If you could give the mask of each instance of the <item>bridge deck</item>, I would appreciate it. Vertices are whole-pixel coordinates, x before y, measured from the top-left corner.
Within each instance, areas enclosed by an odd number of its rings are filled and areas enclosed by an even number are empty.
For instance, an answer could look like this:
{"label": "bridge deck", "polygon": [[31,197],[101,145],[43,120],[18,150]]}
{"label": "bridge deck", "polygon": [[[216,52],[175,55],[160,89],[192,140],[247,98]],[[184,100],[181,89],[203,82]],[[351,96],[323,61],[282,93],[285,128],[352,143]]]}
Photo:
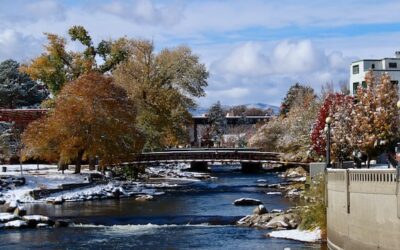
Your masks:
{"label": "bridge deck", "polygon": [[184,151],[180,150],[174,151],[146,152],[136,156],[132,162],[125,164],[135,164],[158,163],[188,162],[235,162],[239,163],[244,162],[258,162],[263,163],[272,162],[280,162],[281,154],[272,152],[250,151],[238,149],[220,149],[216,150],[208,149],[207,150],[199,149],[198,150],[192,149],[193,150]]}

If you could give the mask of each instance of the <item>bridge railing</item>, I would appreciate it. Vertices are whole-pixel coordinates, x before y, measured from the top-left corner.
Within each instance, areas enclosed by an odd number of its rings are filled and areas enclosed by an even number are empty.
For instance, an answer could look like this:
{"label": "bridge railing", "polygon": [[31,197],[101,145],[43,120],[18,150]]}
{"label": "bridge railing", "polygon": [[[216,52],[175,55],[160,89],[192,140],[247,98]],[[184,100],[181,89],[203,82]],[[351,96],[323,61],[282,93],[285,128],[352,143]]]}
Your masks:
{"label": "bridge railing", "polygon": [[134,162],[152,162],[175,161],[188,161],[195,160],[218,161],[224,161],[222,160],[231,161],[276,161],[280,159],[280,154],[276,153],[267,152],[249,151],[227,150],[221,150],[215,151],[209,150],[205,151],[203,150],[195,151],[173,151],[151,152],[141,154],[137,156],[134,160]]}

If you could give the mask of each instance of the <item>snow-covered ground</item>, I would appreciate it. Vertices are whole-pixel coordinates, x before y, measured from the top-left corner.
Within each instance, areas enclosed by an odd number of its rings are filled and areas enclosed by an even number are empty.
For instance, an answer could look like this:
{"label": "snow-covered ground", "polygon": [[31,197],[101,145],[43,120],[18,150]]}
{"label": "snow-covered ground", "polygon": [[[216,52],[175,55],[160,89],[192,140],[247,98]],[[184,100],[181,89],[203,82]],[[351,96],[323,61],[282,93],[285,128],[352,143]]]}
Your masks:
{"label": "snow-covered ground", "polygon": [[22,165],[23,170],[21,175],[20,169],[20,165],[0,165],[0,167],[7,167],[7,172],[0,172],[0,176],[23,176],[26,180],[26,184],[6,191],[0,192],[0,200],[4,200],[7,204],[16,201],[24,203],[28,202],[67,201],[79,201],[97,199],[103,199],[115,197],[126,197],[138,195],[160,195],[164,193],[157,190],[158,188],[177,187],[176,182],[183,183],[197,181],[201,179],[210,177],[206,174],[188,172],[182,171],[189,166],[186,164],[180,164],[174,166],[170,165],[157,167],[150,167],[146,169],[146,175],[156,182],[133,182],[111,181],[106,184],[98,184],[95,186],[91,186],[55,193],[43,199],[36,200],[28,193],[35,189],[44,189],[59,188],[60,184],[83,183],[88,182],[87,177],[92,173],[96,172],[83,169],[81,174],[73,174],[73,170],[65,170],[64,174],[57,170],[57,165],[51,165],[35,165]]}
{"label": "snow-covered ground", "polygon": [[273,232],[267,234],[268,237],[280,238],[296,240],[306,242],[317,242],[321,240],[321,230],[319,228],[309,231],[302,231],[298,229],[290,230],[273,231]]}

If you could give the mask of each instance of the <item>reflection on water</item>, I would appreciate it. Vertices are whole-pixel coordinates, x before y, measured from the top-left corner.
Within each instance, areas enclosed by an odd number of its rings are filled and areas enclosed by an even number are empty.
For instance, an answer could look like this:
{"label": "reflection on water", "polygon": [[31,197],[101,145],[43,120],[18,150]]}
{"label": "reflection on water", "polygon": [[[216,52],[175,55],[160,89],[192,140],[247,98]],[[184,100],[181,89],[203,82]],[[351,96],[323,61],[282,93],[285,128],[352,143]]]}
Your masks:
{"label": "reflection on water", "polygon": [[71,218],[78,223],[87,223],[106,226],[78,226],[60,229],[16,230],[0,231],[0,248],[9,249],[39,248],[46,249],[125,249],[129,248],[140,249],[282,249],[287,246],[293,249],[320,249],[320,244],[305,244],[293,241],[269,238],[265,238],[266,230],[237,227],[230,225],[239,218],[252,212],[253,207],[241,207],[233,206],[232,202],[236,199],[246,197],[260,199],[268,209],[285,209],[292,204],[280,195],[265,195],[266,189],[257,186],[257,179],[264,179],[269,183],[277,183],[280,179],[274,174],[245,175],[235,172],[222,172],[218,171],[213,174],[218,179],[195,183],[182,187],[177,190],[169,190],[166,195],[157,197],[155,201],[141,202],[129,199],[80,202],[72,202],[59,206],[36,204],[26,205],[29,214],[46,214],[50,216]]}

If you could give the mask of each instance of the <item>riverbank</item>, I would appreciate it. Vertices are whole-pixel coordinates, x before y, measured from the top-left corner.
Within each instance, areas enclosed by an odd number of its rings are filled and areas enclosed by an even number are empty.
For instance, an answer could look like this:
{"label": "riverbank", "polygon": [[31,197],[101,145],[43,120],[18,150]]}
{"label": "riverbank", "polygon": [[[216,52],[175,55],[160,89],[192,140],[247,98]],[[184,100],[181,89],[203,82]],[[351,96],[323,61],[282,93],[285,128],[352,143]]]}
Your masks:
{"label": "riverbank", "polygon": [[146,197],[161,195],[164,194],[157,189],[176,187],[181,184],[188,183],[210,178],[209,174],[203,173],[193,173],[185,171],[189,166],[180,163],[177,167],[168,165],[157,167],[152,167],[146,168],[146,172],[142,176],[141,180],[137,181],[121,180],[118,178],[107,177],[96,171],[82,170],[82,174],[73,174],[73,170],[65,170],[63,174],[57,170],[57,166],[53,165],[22,165],[22,175],[19,165],[2,165],[7,168],[7,172],[0,173],[0,184],[4,184],[0,193],[0,204],[15,202],[20,203],[49,202],[57,205],[63,202],[118,198],[129,197],[135,197],[139,199]]}

